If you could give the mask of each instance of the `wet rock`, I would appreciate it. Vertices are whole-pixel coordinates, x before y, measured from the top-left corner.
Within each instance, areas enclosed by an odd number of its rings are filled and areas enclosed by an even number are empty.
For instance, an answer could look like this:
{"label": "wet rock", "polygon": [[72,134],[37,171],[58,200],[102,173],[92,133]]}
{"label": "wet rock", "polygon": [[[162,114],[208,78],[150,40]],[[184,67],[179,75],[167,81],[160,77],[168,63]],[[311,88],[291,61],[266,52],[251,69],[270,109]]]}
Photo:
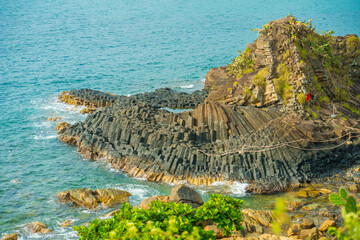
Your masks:
{"label": "wet rock", "polygon": [[38,222],[33,222],[27,225],[28,228],[30,232],[35,233],[39,233],[43,234],[51,232],[52,230],[48,228],[47,227],[45,223],[40,222],[36,221]]}
{"label": "wet rock", "polygon": [[304,198],[310,197],[312,198],[317,197],[321,194],[320,191],[317,190],[313,188],[308,187],[310,188],[304,188],[298,191],[296,195],[299,197]]}
{"label": "wet rock", "polygon": [[93,209],[97,208],[100,203],[104,206],[112,206],[116,204],[125,203],[123,202],[128,202],[128,197],[132,195],[126,191],[115,189],[98,189],[92,192],[92,189],[84,188],[79,189],[74,189],[61,192],[57,194],[58,199],[62,202],[71,202],[77,205],[82,206],[86,208]]}
{"label": "wet rock", "polygon": [[73,222],[73,220],[69,219],[67,220],[66,220],[59,226],[62,227],[66,227],[70,226]]}
{"label": "wet rock", "polygon": [[141,202],[140,208],[141,207],[143,209],[149,209],[150,207],[151,202],[156,201],[154,200],[159,200],[161,202],[165,202],[165,203],[169,202],[169,196],[157,195],[152,197],[147,198]]}
{"label": "wet rock", "polygon": [[60,122],[60,124],[59,122],[55,128],[55,130],[59,130],[58,133],[59,134],[61,134],[65,132],[71,125],[69,123],[65,122]]}
{"label": "wet rock", "polygon": [[180,202],[189,204],[193,206],[193,207],[197,207],[203,204],[204,203],[201,197],[197,192],[190,188],[186,186],[181,184],[182,185],[178,185],[173,188],[172,187],[171,193],[169,196],[169,201],[172,202]]}
{"label": "wet rock", "polygon": [[289,211],[293,211],[298,210],[302,205],[303,207],[303,203],[300,201],[287,201],[285,202],[286,206],[286,209]]}
{"label": "wet rock", "polygon": [[326,232],[327,231],[329,227],[336,227],[336,222],[332,220],[328,220],[324,221],[321,225],[319,229],[319,231],[324,232]]}
{"label": "wet rock", "polygon": [[7,234],[2,237],[1,240],[17,240],[19,236],[19,234],[15,233],[11,234]]}

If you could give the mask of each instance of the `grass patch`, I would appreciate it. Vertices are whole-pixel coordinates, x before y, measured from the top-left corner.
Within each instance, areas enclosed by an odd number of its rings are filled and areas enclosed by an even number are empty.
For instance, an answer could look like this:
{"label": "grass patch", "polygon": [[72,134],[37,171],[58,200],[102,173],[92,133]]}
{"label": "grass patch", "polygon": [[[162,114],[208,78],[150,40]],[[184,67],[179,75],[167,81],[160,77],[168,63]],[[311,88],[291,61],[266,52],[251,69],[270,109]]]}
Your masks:
{"label": "grass patch", "polygon": [[360,110],[352,107],[347,103],[344,103],[343,106],[348,109],[352,112],[358,115],[360,115]]}
{"label": "grass patch", "polygon": [[266,78],[269,74],[269,69],[266,67],[264,68],[258,72],[258,74],[254,77],[253,81],[254,85],[258,87],[262,93],[264,93],[266,88]]}
{"label": "grass patch", "polygon": [[279,77],[275,79],[274,78],[275,89],[276,93],[281,97],[284,103],[284,105],[287,105],[288,101],[288,99],[292,96],[293,92],[293,88],[289,85],[290,72],[288,68],[285,64],[279,64],[277,68],[277,73],[278,71]]}

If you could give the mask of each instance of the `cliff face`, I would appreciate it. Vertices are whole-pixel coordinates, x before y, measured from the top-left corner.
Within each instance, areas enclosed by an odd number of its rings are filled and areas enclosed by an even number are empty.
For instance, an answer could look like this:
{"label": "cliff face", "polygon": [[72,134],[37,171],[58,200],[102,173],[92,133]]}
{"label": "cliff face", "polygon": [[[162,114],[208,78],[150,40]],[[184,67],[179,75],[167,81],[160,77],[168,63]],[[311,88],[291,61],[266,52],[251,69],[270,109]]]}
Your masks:
{"label": "cliff face", "polygon": [[[84,156],[92,159],[107,158],[113,167],[123,170],[133,176],[144,177],[151,181],[174,182],[185,180],[191,183],[207,185],[220,180],[235,180],[255,182],[267,190],[284,190],[291,184],[307,181],[325,172],[330,172],[359,160],[358,122],[359,118],[356,107],[360,106],[360,70],[360,41],[356,36],[334,37],[330,34],[318,35],[309,24],[297,22],[292,16],[268,23],[261,32],[259,38],[245,50],[243,54],[226,67],[211,69],[204,87],[210,93],[196,92],[192,94],[176,93],[168,89],[163,89],[130,97],[106,95],[90,90],[70,91],[65,98],[75,100],[80,104],[103,100],[100,106],[106,106],[89,115],[85,121],[76,123],[70,127],[60,136],[60,140],[77,145]],[[194,110],[175,114],[160,108],[195,108]],[[342,115],[334,119],[330,117],[333,103]],[[312,101],[305,103],[305,96],[309,92]]]}

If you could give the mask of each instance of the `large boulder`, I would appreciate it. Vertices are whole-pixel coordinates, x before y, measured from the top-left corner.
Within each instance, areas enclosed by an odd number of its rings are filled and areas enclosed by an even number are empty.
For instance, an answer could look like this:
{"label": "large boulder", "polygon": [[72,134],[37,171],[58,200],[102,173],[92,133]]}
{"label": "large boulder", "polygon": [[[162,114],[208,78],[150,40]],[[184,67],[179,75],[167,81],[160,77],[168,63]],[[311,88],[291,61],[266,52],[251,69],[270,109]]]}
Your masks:
{"label": "large boulder", "polygon": [[154,200],[159,200],[161,202],[169,202],[169,196],[157,195],[152,197],[147,198],[141,202],[140,208],[141,207],[143,209],[149,209],[150,207],[151,202],[156,201]]}
{"label": "large boulder", "polygon": [[100,203],[104,206],[112,206],[118,204],[125,203],[123,202],[128,202],[130,193],[122,190],[114,189],[98,189],[94,191],[89,188],[82,188],[78,189],[73,189],[61,192],[57,194],[58,199],[62,202],[71,202],[77,205],[82,206],[86,208],[93,209],[97,208]]}
{"label": "large boulder", "polygon": [[169,197],[169,201],[179,203],[179,202],[186,203],[193,206],[193,207],[197,207],[203,204],[204,203],[199,193],[198,193],[192,189],[182,184],[181,184],[172,188],[171,193]]}
{"label": "large boulder", "polygon": [[33,222],[27,225],[28,228],[30,232],[35,233],[39,233],[43,234],[51,232],[52,230],[47,227],[46,224],[38,221],[37,222]]}
{"label": "large boulder", "polygon": [[60,122],[60,124],[59,122],[55,128],[55,130],[58,130],[58,134],[61,134],[65,132],[71,125],[69,123],[65,122]]}

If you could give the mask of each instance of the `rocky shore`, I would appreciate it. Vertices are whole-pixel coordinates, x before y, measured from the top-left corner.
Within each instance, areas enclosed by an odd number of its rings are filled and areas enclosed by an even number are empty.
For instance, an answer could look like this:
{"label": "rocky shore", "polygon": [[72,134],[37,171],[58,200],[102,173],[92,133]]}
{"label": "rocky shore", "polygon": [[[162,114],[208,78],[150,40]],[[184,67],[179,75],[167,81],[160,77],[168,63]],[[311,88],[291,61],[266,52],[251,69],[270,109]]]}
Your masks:
{"label": "rocky shore", "polygon": [[[356,107],[360,105],[360,42],[356,35],[347,35],[343,37],[333,37],[330,33],[319,35],[309,23],[298,22],[293,16],[268,23],[261,31],[259,38],[247,47],[242,54],[226,67],[211,69],[207,75],[204,90],[189,94],[176,92],[169,89],[159,89],[151,93],[138,94],[133,96],[119,96],[89,89],[72,90],[64,92],[58,97],[60,101],[74,105],[82,105],[86,107],[85,113],[92,112],[85,121],[76,123],[71,126],[63,122],[58,125],[60,140],[76,146],[86,158],[95,159],[106,158],[114,168],[122,170],[135,177],[145,178],[150,181],[173,183],[184,181],[197,185],[209,185],[217,181],[244,181],[252,183],[247,191],[259,193],[267,193],[283,191],[318,178],[331,174],[341,168],[347,168],[360,161],[359,128],[359,111]],[[194,109],[179,113],[170,112],[162,108]],[[339,114],[335,117],[331,117],[335,105]],[[310,102],[304,100],[305,94],[309,94]]]}
{"label": "rocky shore", "polygon": [[[94,159],[106,158],[114,168],[123,170],[132,176],[145,178],[149,181],[175,183],[186,181],[195,185],[209,185],[216,181],[245,181],[251,183],[249,191],[259,193],[267,193],[283,191],[318,178],[331,174],[341,168],[348,168],[360,160],[359,130],[360,82],[360,41],[354,34],[343,37],[334,37],[330,34],[318,35],[311,26],[290,17],[268,23],[266,28],[259,30],[260,36],[254,43],[249,45],[241,56],[226,67],[211,69],[207,76],[204,91],[198,91],[191,94],[175,92],[169,89],[160,89],[150,93],[138,94],[130,97],[114,95],[88,89],[74,90],[61,94],[59,100],[69,104],[82,105],[94,110],[85,121],[74,124],[61,133],[59,140],[78,146],[79,151],[87,158]],[[162,108],[193,108],[193,110],[180,113],[172,113]],[[336,118],[331,117],[333,105],[338,109]],[[305,101],[305,94],[310,94],[311,101]],[[329,46],[325,52],[320,52],[319,48]]]}

